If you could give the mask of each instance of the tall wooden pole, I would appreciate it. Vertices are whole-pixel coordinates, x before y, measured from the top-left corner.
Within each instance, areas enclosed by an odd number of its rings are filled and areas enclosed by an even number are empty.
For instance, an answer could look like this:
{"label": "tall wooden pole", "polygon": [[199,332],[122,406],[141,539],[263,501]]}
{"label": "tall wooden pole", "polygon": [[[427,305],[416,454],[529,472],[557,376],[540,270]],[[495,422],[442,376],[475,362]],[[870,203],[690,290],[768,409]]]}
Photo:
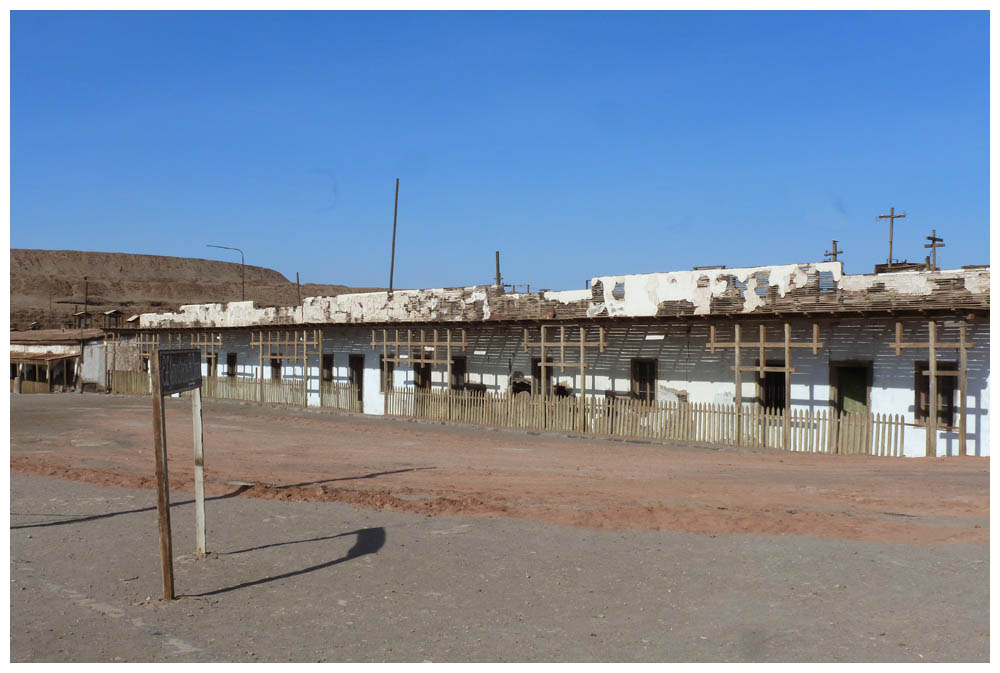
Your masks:
{"label": "tall wooden pole", "polygon": [[502,289],[502,279],[500,269],[500,256],[499,251],[496,251],[496,285],[498,289]]}
{"label": "tall wooden pole", "polygon": [[398,207],[399,178],[396,179],[394,213],[393,226],[393,230],[391,254],[390,272],[389,287],[389,294],[391,294],[393,290],[394,260]]}
{"label": "tall wooden pole", "polygon": [[154,350],[151,355],[153,426],[155,469],[157,488],[157,509],[161,563],[163,596],[165,600],[172,600],[174,596],[174,587],[171,531],[169,505],[169,491],[167,465],[164,402],[160,374],[160,363],[159,350]]}
{"label": "tall wooden pole", "polygon": [[741,337],[741,328],[739,323],[735,323],[735,396],[737,420],[736,439],[737,446],[742,445],[743,418],[742,397]]}
{"label": "tall wooden pole", "polygon": [[203,556],[206,552],[205,493],[204,486],[204,463],[203,440],[202,407],[201,387],[192,389],[192,398],[193,438],[194,462],[195,516],[196,520],[196,553]]}
{"label": "tall wooden pole", "polygon": [[960,349],[959,353],[960,401],[959,435],[959,456],[967,456],[967,450],[967,361],[967,324],[963,321],[960,326]]}
{"label": "tall wooden pole", "polygon": [[783,431],[783,449],[790,450],[791,432],[791,328],[790,323],[784,323],[784,335],[785,339],[784,344],[785,372],[785,397]]}
{"label": "tall wooden pole", "polygon": [[[580,431],[586,433],[586,393],[587,389],[586,380],[585,337],[585,329],[582,325],[580,328],[580,374],[581,378],[580,389],[580,402],[579,406],[580,414]],[[653,397],[655,402],[655,391],[654,389]]]}
{"label": "tall wooden pole", "polygon": [[929,373],[930,377],[929,384],[928,416],[926,426],[926,457],[936,457],[938,407],[937,398],[936,329],[935,321],[931,320],[929,324]]}

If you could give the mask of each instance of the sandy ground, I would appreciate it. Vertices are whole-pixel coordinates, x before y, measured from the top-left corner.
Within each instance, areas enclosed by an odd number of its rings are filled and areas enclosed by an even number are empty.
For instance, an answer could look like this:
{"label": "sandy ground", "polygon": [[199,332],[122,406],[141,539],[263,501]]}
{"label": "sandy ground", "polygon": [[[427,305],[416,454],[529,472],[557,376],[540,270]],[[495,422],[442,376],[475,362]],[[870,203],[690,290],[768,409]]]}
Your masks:
{"label": "sandy ground", "polygon": [[194,557],[190,400],[167,400],[177,601],[161,601],[149,398],[66,394],[11,396],[11,661],[988,661],[989,652],[988,459],[881,459],[717,450],[566,437],[355,416],[333,412],[206,401],[205,420],[209,556]]}
{"label": "sandy ground", "polygon": [[271,501],[244,497],[218,497],[207,502],[209,556],[193,558],[193,514],[189,496],[177,498],[172,510],[177,601],[161,601],[154,491],[108,487],[15,473],[11,475],[10,661],[102,662],[333,661],[986,661],[988,657],[988,550],[985,545],[953,544],[917,546],[784,535],[702,535],[669,531],[597,530],[515,518],[443,517],[355,508],[344,503]]}
{"label": "sandy ground", "polygon": [[[229,492],[234,482],[249,484],[245,496],[284,500],[343,502],[379,510],[427,514],[518,517],[604,530],[672,530],[705,534],[779,534],[917,544],[952,542],[987,544],[989,539],[989,458],[895,459],[688,448],[367,417],[328,411],[206,400],[204,417],[208,493]],[[102,485],[153,488],[150,398],[66,394],[11,396],[11,470],[23,473],[67,478]],[[193,491],[191,401],[174,397],[166,402],[171,490]]]}

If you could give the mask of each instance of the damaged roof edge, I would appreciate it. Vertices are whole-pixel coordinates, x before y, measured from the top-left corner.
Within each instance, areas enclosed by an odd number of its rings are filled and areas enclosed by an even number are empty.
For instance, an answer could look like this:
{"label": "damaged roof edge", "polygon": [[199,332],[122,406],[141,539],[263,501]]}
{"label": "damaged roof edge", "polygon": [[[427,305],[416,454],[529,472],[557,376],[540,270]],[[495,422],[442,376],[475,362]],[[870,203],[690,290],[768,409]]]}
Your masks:
{"label": "damaged roof edge", "polygon": [[886,274],[846,275],[840,261],[726,269],[715,269],[594,277],[590,289],[505,294],[494,286],[385,291],[305,298],[301,306],[257,308],[252,301],[185,305],[177,312],[141,314],[140,329],[175,328],[272,327],[323,324],[365,324],[577,319],[605,317],[657,317],[756,314],[846,310],[876,312],[909,308],[954,306],[989,310],[989,268],[899,272]]}

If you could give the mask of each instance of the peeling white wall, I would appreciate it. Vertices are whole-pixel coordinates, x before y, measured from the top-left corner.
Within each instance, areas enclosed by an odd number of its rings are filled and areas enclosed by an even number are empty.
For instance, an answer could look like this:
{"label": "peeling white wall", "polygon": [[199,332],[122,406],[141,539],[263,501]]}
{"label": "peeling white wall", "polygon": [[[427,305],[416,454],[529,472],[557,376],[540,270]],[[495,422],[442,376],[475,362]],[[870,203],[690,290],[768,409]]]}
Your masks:
{"label": "peeling white wall", "polygon": [[[989,296],[989,269],[965,269],[930,272],[921,271],[845,276],[841,261],[799,264],[595,277],[593,283],[602,283],[602,295],[595,302],[591,290],[548,291],[531,295],[510,293],[503,296],[505,310],[516,312],[522,299],[527,317],[535,317],[548,305],[571,305],[591,318],[606,313],[613,317],[654,317],[664,301],[691,305],[696,315],[710,315],[713,298],[742,296],[741,313],[751,313],[766,306],[768,292],[773,288],[780,299],[793,290],[804,288],[820,274],[829,274],[832,292],[837,289],[856,293],[876,288],[903,296],[929,295],[937,286],[935,281],[962,279],[969,292]],[[331,297],[307,297],[301,307],[257,308],[250,302],[233,302],[226,304],[185,305],[176,313],[142,314],[139,319],[141,329],[190,326],[204,328],[245,327],[279,328],[305,324],[419,323],[423,322],[490,321],[494,316],[486,286],[462,287],[348,294]],[[618,284],[625,290],[622,296],[614,296]],[[731,288],[731,278],[740,286]]]}
{"label": "peeling white wall", "polygon": [[[764,299],[756,294],[757,275],[768,275],[768,286],[775,286],[781,298],[791,289],[805,287],[810,274],[827,271],[839,278],[842,268],[841,262],[825,262],[821,263],[725,269],[718,269],[615,276],[600,276],[592,279],[592,285],[600,281],[603,291],[603,302],[610,316],[655,316],[662,301],[686,301],[694,304],[696,316],[710,314],[711,298],[723,295],[729,287],[729,277],[735,277],[742,283],[746,283],[743,312],[751,312],[764,304]],[[615,297],[614,290],[621,283],[625,292],[622,297]]]}

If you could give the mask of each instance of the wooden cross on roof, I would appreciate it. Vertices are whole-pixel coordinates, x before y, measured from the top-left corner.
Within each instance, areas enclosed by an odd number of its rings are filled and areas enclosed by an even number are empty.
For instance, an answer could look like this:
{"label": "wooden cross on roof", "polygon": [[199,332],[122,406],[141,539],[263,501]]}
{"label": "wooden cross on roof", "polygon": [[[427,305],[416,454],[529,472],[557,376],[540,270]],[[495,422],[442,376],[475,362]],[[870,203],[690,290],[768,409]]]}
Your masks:
{"label": "wooden cross on roof", "polygon": [[837,240],[833,240],[832,251],[826,251],[824,255],[826,257],[831,258],[830,261],[838,262],[838,255],[842,254],[846,251],[839,250],[837,246],[838,242]]}
{"label": "wooden cross on roof", "polygon": [[930,270],[939,270],[936,259],[936,249],[942,247],[946,247],[943,241],[944,239],[936,236],[936,230],[932,228],[932,235],[925,238],[931,242],[923,247],[931,249],[931,261]]}
{"label": "wooden cross on roof", "polygon": [[886,215],[879,215],[877,219],[889,219],[889,256],[887,261],[888,269],[891,269],[893,261],[892,258],[893,234],[894,224],[894,220],[907,217],[905,212],[899,214],[895,214],[893,206],[890,210],[890,214]]}

